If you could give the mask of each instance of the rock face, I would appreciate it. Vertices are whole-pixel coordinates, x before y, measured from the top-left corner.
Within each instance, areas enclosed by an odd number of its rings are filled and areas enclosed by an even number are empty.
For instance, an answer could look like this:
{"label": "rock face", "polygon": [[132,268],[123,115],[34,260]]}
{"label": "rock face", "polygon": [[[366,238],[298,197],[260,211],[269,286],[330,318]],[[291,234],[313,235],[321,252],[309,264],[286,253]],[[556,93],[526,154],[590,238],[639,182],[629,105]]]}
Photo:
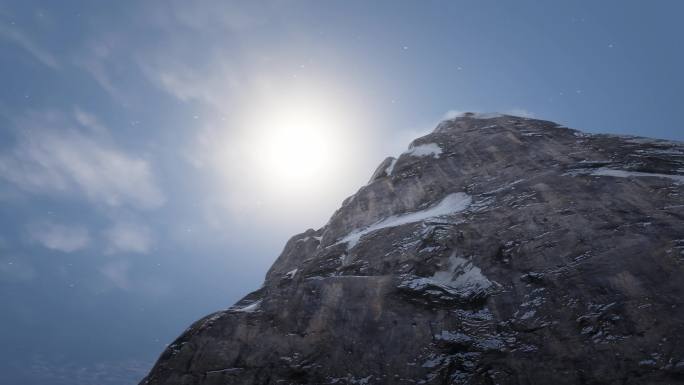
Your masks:
{"label": "rock face", "polygon": [[432,134],[416,139],[404,154],[384,160],[367,184],[345,201],[323,228],[294,236],[268,272],[263,286],[230,308],[198,320],[167,348],[141,385],[296,384],[684,384],[684,143],[629,137],[585,134],[550,122],[509,116],[467,114],[441,123]]}

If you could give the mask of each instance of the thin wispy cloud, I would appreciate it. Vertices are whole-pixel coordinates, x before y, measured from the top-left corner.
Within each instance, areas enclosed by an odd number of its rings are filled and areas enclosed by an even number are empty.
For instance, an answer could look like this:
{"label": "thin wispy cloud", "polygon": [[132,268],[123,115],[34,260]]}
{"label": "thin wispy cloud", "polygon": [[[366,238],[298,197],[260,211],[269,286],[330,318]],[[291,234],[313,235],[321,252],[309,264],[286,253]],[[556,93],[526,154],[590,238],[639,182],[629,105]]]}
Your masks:
{"label": "thin wispy cloud", "polygon": [[204,2],[199,6],[183,1],[169,1],[164,8],[165,12],[155,9],[156,14],[163,14],[167,16],[159,21],[174,28],[180,26],[198,31],[205,31],[209,25],[214,28],[219,27],[229,30],[236,31],[246,29],[264,22],[269,5],[262,2],[253,2],[261,4],[255,5],[251,5],[247,3],[240,4],[222,1],[208,1]]}
{"label": "thin wispy cloud", "polygon": [[143,254],[149,252],[153,244],[153,240],[151,230],[146,226],[137,223],[123,222],[118,222],[104,232],[108,245],[108,253],[136,253]]}
{"label": "thin wispy cloud", "polygon": [[[38,113],[17,122],[16,141],[14,147],[0,154],[0,176],[23,190],[37,194],[82,194],[92,202],[113,207],[127,206],[143,209],[154,209],[164,204],[165,198],[157,184],[149,162],[126,152],[108,141],[106,137],[94,134],[92,127],[102,130],[102,126],[92,126],[93,120],[90,116],[91,129],[85,129],[55,113]],[[78,116],[83,124],[87,116],[81,113]]]}
{"label": "thin wispy cloud", "polygon": [[9,41],[13,43],[21,48],[35,59],[44,65],[53,69],[59,68],[60,66],[56,58],[46,50],[41,47],[28,36],[15,27],[11,27],[5,24],[0,24],[0,38]]}
{"label": "thin wispy cloud", "polygon": [[[242,33],[265,23],[268,18],[267,11],[263,6],[239,5],[221,1],[207,1],[200,5],[179,1],[170,1],[161,6],[155,3],[144,4],[130,20],[130,28],[109,31],[105,34],[94,36],[85,41],[74,60],[74,64],[85,71],[102,89],[123,105],[128,105],[133,94],[129,88],[136,86],[116,81],[138,72],[152,84],[182,101],[198,101],[220,109],[225,108],[231,93],[236,91],[240,77],[240,67],[234,60],[245,56],[245,49],[224,43],[238,33]],[[173,38],[157,40],[151,45],[145,44],[145,38],[134,32],[141,28],[146,29],[150,28]],[[200,35],[203,43],[215,47],[208,52],[197,55],[197,40]]]}
{"label": "thin wispy cloud", "polygon": [[115,287],[124,290],[129,290],[131,287],[131,282],[129,277],[130,263],[124,260],[118,260],[109,262],[102,266],[98,271]]}
{"label": "thin wispy cloud", "polygon": [[528,118],[533,118],[537,115],[525,109],[518,108],[514,108],[503,112],[506,114],[510,115],[523,117]]}
{"label": "thin wispy cloud", "polygon": [[235,75],[235,70],[227,63],[218,66],[207,63],[202,64],[198,63],[180,62],[165,56],[165,53],[158,53],[156,57],[140,63],[143,72],[150,82],[169,94],[182,101],[187,102],[198,101],[219,109],[229,107],[231,93],[235,91],[239,83]]}
{"label": "thin wispy cloud", "polygon": [[37,242],[46,248],[63,252],[68,253],[80,250],[88,246],[90,242],[90,235],[88,229],[82,226],[76,225],[71,225],[49,222],[42,222],[29,225],[28,229],[31,239]]}
{"label": "thin wispy cloud", "polygon": [[119,63],[119,60],[125,60],[129,56],[126,51],[121,50],[117,50],[116,40],[111,35],[106,38],[94,39],[88,40],[82,50],[74,59],[73,64],[85,71],[101,88],[115,100],[123,105],[128,105],[129,101],[129,94],[117,83],[116,72],[114,67],[125,63]]}
{"label": "thin wispy cloud", "polygon": [[511,109],[505,109],[497,111],[489,112],[483,112],[475,110],[464,110],[454,109],[450,110],[443,114],[442,119],[451,119],[462,116],[466,113],[473,113],[479,117],[494,117],[502,114],[530,118],[535,117],[534,113],[522,108],[513,108]]}
{"label": "thin wispy cloud", "polygon": [[77,122],[84,128],[89,129],[93,134],[100,135],[108,135],[108,131],[106,127],[93,115],[79,108],[75,108],[74,113],[74,117]]}

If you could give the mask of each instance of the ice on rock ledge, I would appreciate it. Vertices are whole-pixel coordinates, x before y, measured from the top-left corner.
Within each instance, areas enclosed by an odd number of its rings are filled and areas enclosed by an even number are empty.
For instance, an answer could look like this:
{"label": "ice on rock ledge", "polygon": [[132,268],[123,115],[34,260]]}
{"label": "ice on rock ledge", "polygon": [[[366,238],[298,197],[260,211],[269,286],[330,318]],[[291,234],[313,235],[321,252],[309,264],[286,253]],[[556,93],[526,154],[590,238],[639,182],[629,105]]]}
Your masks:
{"label": "ice on rock ledge", "polygon": [[437,204],[424,210],[390,216],[362,229],[354,230],[336,243],[347,243],[347,248],[350,249],[354,247],[364,235],[385,228],[398,226],[411,223],[419,222],[424,220],[441,216],[453,214],[464,211],[472,202],[472,198],[467,194],[461,192],[449,194]]}

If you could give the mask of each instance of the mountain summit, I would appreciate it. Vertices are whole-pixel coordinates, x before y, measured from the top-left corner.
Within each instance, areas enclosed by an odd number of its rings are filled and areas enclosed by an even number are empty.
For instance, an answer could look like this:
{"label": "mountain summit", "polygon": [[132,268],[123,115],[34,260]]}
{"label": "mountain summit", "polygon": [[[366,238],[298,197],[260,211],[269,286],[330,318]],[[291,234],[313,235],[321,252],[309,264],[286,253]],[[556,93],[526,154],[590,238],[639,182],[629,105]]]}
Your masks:
{"label": "mountain summit", "polygon": [[684,143],[634,137],[587,134],[546,121],[503,115],[466,114],[440,123],[434,132],[413,141],[406,152],[382,162],[366,186],[344,201],[324,227],[293,236],[266,275],[264,285],[229,308],[197,321],[169,346],[141,385],[293,384],[672,384],[684,381]]}

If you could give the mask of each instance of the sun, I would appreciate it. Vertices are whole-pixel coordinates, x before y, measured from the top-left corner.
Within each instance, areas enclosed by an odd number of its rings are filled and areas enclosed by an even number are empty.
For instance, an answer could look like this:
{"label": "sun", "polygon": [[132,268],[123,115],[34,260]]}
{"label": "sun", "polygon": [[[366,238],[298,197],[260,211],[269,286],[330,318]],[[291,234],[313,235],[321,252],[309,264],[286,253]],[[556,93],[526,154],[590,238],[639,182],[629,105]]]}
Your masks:
{"label": "sun", "polygon": [[284,103],[271,111],[265,120],[263,130],[264,151],[262,155],[261,165],[271,177],[284,181],[296,183],[306,182],[318,177],[333,165],[335,152],[334,143],[335,132],[333,127],[335,123],[330,111],[321,106],[302,101],[293,101]]}
{"label": "sun", "polygon": [[246,122],[246,128],[250,134],[248,140],[252,163],[268,188],[276,188],[284,190],[301,190],[316,184],[325,183],[342,163],[343,147],[349,144],[348,128],[343,111],[342,103],[320,93],[309,90],[307,92],[287,93],[278,97],[271,96],[262,100],[253,107]]}
{"label": "sun", "polygon": [[215,126],[209,126],[203,136],[201,149],[206,149],[205,153],[196,155],[198,165],[210,164],[216,172],[216,178],[211,181],[217,184],[218,199],[224,206],[243,214],[260,215],[292,221],[292,215],[303,218],[315,218],[311,222],[320,223],[320,213],[332,210],[353,190],[367,181],[366,169],[377,161],[369,157],[369,143],[373,143],[366,107],[359,105],[360,98],[351,90],[330,80],[310,81],[306,83],[300,80],[295,83],[290,81],[270,81],[247,92],[228,109]]}

